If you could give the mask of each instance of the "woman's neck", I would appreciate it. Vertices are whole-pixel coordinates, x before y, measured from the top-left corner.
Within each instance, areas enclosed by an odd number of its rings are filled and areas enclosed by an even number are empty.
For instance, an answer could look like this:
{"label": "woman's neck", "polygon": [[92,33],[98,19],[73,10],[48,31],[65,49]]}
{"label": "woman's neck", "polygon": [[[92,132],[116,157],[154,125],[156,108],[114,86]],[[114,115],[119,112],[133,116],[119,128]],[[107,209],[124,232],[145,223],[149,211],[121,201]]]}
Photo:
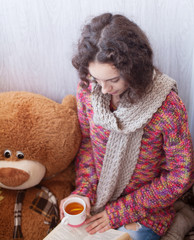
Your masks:
{"label": "woman's neck", "polygon": [[111,102],[113,106],[118,107],[120,100],[120,96],[119,95],[117,96],[112,95],[111,98]]}

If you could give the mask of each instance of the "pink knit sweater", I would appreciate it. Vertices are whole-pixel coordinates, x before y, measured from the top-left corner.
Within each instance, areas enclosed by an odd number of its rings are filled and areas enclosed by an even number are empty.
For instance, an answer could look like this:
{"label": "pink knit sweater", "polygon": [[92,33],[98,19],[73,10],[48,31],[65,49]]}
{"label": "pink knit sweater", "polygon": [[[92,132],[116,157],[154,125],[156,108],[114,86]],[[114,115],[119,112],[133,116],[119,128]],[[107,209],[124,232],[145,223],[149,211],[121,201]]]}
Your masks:
{"label": "pink knit sweater", "polygon": [[[167,230],[171,223],[175,214],[172,204],[191,186],[193,177],[193,154],[191,138],[188,126],[188,120],[185,107],[181,100],[175,92],[171,91],[162,105],[154,115],[150,121],[145,127],[139,156],[135,170],[129,183],[123,192],[121,197],[116,201],[107,203],[105,209],[109,217],[112,228],[117,228],[123,225],[134,222],[139,222],[145,226],[153,229],[157,234],[162,236]],[[110,132],[100,126],[96,126],[93,121],[93,111],[91,103],[91,95],[90,90],[84,90],[78,85],[77,97],[78,111],[78,115],[82,132],[82,143],[76,159],[76,169],[77,173],[75,194],[80,194],[89,197],[92,205],[95,203],[97,186],[101,171],[107,143]]]}

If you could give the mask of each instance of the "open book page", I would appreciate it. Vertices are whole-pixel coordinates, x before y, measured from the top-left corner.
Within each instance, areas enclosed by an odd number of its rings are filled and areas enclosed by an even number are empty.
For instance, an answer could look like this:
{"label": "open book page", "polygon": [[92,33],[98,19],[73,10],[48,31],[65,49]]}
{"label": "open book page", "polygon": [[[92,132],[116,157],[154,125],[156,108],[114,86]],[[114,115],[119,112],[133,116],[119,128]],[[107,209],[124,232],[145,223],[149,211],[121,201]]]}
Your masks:
{"label": "open book page", "polygon": [[130,236],[126,233],[119,231],[111,229],[103,233],[97,233],[93,235],[88,234],[85,229],[87,225],[82,225],[81,227],[75,228],[60,223],[42,240],[45,240],[90,240],[131,240]]}

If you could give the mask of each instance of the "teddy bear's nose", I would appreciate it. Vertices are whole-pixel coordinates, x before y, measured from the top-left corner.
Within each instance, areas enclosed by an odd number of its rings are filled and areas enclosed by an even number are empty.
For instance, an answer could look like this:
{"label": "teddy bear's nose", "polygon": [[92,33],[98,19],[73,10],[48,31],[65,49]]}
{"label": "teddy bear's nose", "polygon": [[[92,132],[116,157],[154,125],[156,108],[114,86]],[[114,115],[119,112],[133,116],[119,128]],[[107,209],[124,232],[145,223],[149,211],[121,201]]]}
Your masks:
{"label": "teddy bear's nose", "polygon": [[20,185],[27,181],[29,178],[30,177],[28,173],[23,170],[19,169],[11,168],[1,168],[0,171],[0,183],[4,184],[6,186],[11,187],[15,187]]}

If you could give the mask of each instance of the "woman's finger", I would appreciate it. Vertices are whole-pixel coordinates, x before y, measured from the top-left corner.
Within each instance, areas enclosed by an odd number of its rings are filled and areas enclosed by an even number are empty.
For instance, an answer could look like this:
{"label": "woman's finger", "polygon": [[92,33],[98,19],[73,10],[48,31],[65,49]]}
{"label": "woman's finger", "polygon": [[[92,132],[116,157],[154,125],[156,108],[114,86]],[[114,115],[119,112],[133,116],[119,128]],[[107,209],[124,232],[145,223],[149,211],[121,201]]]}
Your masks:
{"label": "woman's finger", "polygon": [[111,227],[109,224],[99,230],[100,233],[102,233],[112,228]]}
{"label": "woman's finger", "polygon": [[97,224],[93,224],[89,230],[88,231],[89,234],[95,234],[97,232],[102,232],[107,230],[110,229],[109,223],[108,225],[107,222],[103,222],[99,223],[101,222],[99,221],[94,222]]}
{"label": "woman's finger", "polygon": [[88,224],[97,220],[100,218],[102,218],[102,213],[98,213],[98,214],[92,216],[86,220],[86,224]]}
{"label": "woman's finger", "polygon": [[95,215],[87,220],[86,222],[87,224],[91,223],[90,224],[86,229],[87,232],[91,234],[93,234],[99,231],[107,231],[105,230],[111,228],[109,224],[109,219],[105,211],[104,211],[100,213]]}

